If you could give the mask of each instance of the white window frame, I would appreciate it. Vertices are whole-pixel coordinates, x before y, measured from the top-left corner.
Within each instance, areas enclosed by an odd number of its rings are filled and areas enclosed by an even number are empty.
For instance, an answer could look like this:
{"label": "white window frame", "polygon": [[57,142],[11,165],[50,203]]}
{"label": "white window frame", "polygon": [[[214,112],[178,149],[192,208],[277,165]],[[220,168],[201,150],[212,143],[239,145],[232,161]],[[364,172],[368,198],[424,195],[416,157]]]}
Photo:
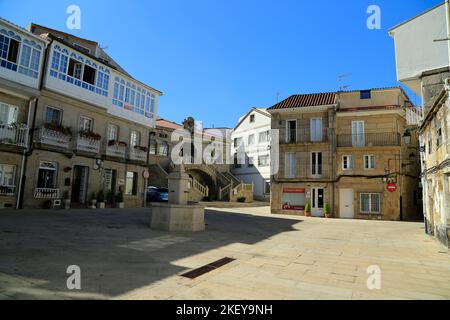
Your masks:
{"label": "white window frame", "polygon": [[[141,135],[139,131],[135,130],[131,130],[130,135],[130,147],[140,146],[141,141]],[[134,133],[136,137],[136,144],[133,140],[133,137]]]}
{"label": "white window frame", "polygon": [[[357,147],[361,147],[365,146],[365,121],[357,120],[359,121],[352,121],[352,146]],[[359,124],[360,122],[362,125],[362,132],[355,132],[355,124]],[[361,139],[358,138],[359,135],[361,135]]]}
{"label": "white window frame", "polygon": [[[342,158],[342,170],[346,171],[355,169],[354,168],[354,166],[353,155],[343,155]],[[345,158],[347,158],[347,167],[345,167]]]}
{"label": "white window frame", "polygon": [[53,171],[55,172],[54,177],[52,182],[53,188],[51,188],[45,187],[48,189],[56,189],[58,185],[58,163],[53,161],[40,161],[39,166],[37,172],[36,184],[36,188],[40,188],[38,187],[39,177],[39,172],[41,169],[44,170]]}
{"label": "white window frame", "polygon": [[[94,119],[86,116],[80,116],[79,121],[79,130],[82,131],[93,131],[94,125]],[[87,129],[83,128],[84,122],[83,120],[87,120],[91,122],[90,128]]]}
{"label": "white window frame", "polygon": [[[115,140],[119,140],[119,131],[120,129],[118,125],[112,124],[108,124],[107,129],[107,137],[108,141]],[[116,134],[116,138],[115,139],[111,139],[110,135],[111,131],[111,128],[113,127],[117,128]]]}
{"label": "white window frame", "polygon": [[[15,188],[17,171],[17,166],[15,165],[0,163],[0,186],[4,187]],[[4,178],[4,174],[5,170],[4,169],[5,167],[9,167],[13,169],[13,173],[12,180],[13,180],[12,185],[3,183]]]}
{"label": "white window frame", "polygon": [[[368,154],[363,156],[364,165],[364,169],[367,170],[375,170],[376,168],[376,156],[372,154]],[[370,166],[371,161],[370,161],[372,157],[373,159],[373,168],[371,167],[367,167],[366,164],[366,159],[368,156],[369,160],[368,162]]]}
{"label": "white window frame", "polygon": [[0,124],[5,124],[9,125],[18,121],[18,114],[19,108],[16,106],[12,105],[2,102],[0,102],[0,112],[2,108],[3,109],[5,110],[4,114],[5,114],[7,118],[5,123],[2,123],[1,118],[0,119]]}
{"label": "white window frame", "polygon": [[[381,213],[381,193],[377,193],[363,192],[364,193],[360,193],[360,210],[361,214],[375,214],[380,215]],[[362,208],[362,196],[364,195],[369,195],[369,211],[363,211]],[[374,211],[373,212],[372,197],[374,195],[378,195],[378,201],[379,199],[378,206],[379,210],[378,212]]]}
{"label": "white window frame", "polygon": [[249,146],[251,146],[255,144],[255,136],[254,134],[250,134],[248,137],[248,141],[247,141]]}
{"label": "white window frame", "polygon": [[[285,139],[286,143],[297,143],[298,141],[298,124],[297,119],[289,119],[287,120],[286,121],[286,135]],[[289,128],[290,130],[289,123],[291,122],[295,122],[295,133],[296,131],[295,137],[295,141],[293,142],[290,141],[290,135]]]}

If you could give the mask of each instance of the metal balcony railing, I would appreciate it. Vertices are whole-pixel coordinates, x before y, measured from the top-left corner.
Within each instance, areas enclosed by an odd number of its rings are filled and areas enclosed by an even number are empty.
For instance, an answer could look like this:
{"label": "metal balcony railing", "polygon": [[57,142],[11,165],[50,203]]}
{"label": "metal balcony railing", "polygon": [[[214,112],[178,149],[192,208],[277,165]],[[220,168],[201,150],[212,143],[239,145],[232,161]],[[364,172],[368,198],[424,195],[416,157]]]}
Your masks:
{"label": "metal balcony railing", "polygon": [[281,137],[281,143],[284,144],[314,143],[323,143],[329,141],[329,136],[330,132],[328,128],[322,129],[322,131],[318,131],[312,132],[311,128],[299,128],[294,132],[288,131],[288,138],[286,142],[286,137]]}
{"label": "metal balcony railing", "polygon": [[27,147],[29,128],[25,127],[18,127],[14,125],[8,124],[0,124],[0,143],[3,144],[15,145],[21,147]]}
{"label": "metal balcony railing", "polygon": [[401,146],[401,137],[399,133],[391,132],[381,132],[379,133],[351,134],[341,134],[337,136],[337,147],[360,147],[383,146]]}
{"label": "metal balcony railing", "polygon": [[291,179],[308,179],[312,180],[331,179],[331,172],[329,164],[320,164],[322,165],[316,164],[318,165],[297,165],[296,169],[294,170],[293,175],[289,174],[289,170],[281,172],[282,178]]}
{"label": "metal balcony railing", "polygon": [[15,195],[15,191],[16,187],[14,186],[10,186],[0,185],[0,196],[13,196]]}
{"label": "metal balcony railing", "polygon": [[60,189],[52,188],[36,188],[34,194],[34,198],[39,199],[59,199],[60,197]]}
{"label": "metal balcony railing", "polygon": [[42,127],[39,132],[39,142],[42,144],[53,146],[65,149],[68,149],[70,144],[71,136],[68,135],[60,131],[49,129]]}
{"label": "metal balcony railing", "polygon": [[142,162],[146,162],[147,160],[147,152],[143,150],[135,148],[136,147],[130,147],[129,150],[128,159],[133,161]]}
{"label": "metal balcony railing", "polygon": [[91,138],[85,137],[81,135],[77,136],[76,146],[76,150],[79,151],[97,154],[100,152],[100,144],[101,146],[100,140],[98,140]]}

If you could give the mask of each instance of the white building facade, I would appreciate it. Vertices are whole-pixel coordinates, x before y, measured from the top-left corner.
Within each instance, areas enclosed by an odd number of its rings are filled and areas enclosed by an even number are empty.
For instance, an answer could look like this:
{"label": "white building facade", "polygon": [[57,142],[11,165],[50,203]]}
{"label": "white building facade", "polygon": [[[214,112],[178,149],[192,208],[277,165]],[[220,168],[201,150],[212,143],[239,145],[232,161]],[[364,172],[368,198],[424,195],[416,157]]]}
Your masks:
{"label": "white building facade", "polygon": [[391,29],[390,34],[395,40],[397,75],[398,80],[422,97],[422,118],[419,132],[422,172],[423,198],[426,228],[427,233],[436,236],[445,246],[450,246],[450,131],[449,92],[450,74],[449,70],[450,52],[450,6],[448,1],[439,5]]}
{"label": "white building facade", "polygon": [[254,195],[254,199],[264,201],[270,201],[270,173],[271,169],[270,156],[271,134],[271,116],[265,109],[259,108],[252,108],[248,113],[241,117],[233,132],[231,137],[233,142],[232,153],[234,156],[234,163],[232,172],[235,177],[247,184],[253,184]]}

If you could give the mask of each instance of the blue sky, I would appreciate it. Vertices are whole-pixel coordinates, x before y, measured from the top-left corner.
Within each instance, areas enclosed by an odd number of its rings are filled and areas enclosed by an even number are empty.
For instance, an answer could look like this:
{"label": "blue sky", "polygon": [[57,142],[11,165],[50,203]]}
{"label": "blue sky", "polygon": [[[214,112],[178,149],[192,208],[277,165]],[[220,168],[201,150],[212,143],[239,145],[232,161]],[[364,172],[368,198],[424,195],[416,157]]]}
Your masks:
{"label": "blue sky", "polygon": [[[338,90],[339,86],[338,74],[351,74],[344,82],[351,89],[359,89],[397,85],[393,39],[388,36],[389,28],[443,1],[439,0],[328,0],[316,1],[294,0],[216,0],[86,1],[82,0],[34,1],[0,0],[0,16],[24,27],[33,22],[41,24],[99,42],[103,46],[108,46],[107,52],[137,79],[164,92],[159,104],[159,116],[179,122],[190,115],[204,122],[205,127],[234,126],[238,118],[252,106],[269,107],[276,102],[278,94],[281,100],[293,94]],[[81,30],[67,30],[66,25],[66,9],[71,3],[81,7]],[[381,30],[370,30],[366,27],[367,9],[373,3],[381,8]],[[411,93],[411,99],[420,103]]]}

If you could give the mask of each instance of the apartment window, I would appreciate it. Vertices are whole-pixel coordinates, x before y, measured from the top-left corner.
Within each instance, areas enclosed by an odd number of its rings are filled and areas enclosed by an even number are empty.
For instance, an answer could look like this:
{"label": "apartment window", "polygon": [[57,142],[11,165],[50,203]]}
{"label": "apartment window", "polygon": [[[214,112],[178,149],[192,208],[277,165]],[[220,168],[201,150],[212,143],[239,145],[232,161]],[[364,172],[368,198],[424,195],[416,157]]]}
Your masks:
{"label": "apartment window", "polygon": [[248,167],[254,167],[254,158],[252,157],[247,157],[247,161]]}
{"label": "apartment window", "polygon": [[17,122],[18,112],[18,107],[9,105],[4,103],[0,103],[0,124],[10,124],[15,123]]}
{"label": "apartment window", "polygon": [[117,141],[118,139],[118,134],[119,130],[118,126],[114,125],[109,125],[108,127],[108,131],[107,138],[108,136],[108,141]]}
{"label": "apartment window", "polygon": [[259,135],[259,143],[269,142],[270,140],[270,131],[268,130],[269,131],[260,132]]}
{"label": "apartment window", "polygon": [[20,61],[19,72],[34,78],[38,77],[39,66],[40,60],[40,51],[22,43],[22,47]]}
{"label": "apartment window", "polygon": [[156,141],[152,140],[150,143],[150,147],[149,151],[151,155],[156,155],[157,151],[157,145]]}
{"label": "apartment window", "polygon": [[162,142],[164,143],[159,144],[159,155],[166,156],[170,155],[169,154],[169,146],[167,142]]}
{"label": "apartment window", "polygon": [[381,212],[381,197],[379,193],[361,193],[360,198],[360,210],[362,214],[380,214]]}
{"label": "apartment window", "polygon": [[82,116],[81,118],[80,116],[80,126],[79,126],[80,131],[85,132],[91,132],[93,129],[93,119],[91,118],[86,117]]}
{"label": "apartment window", "polygon": [[57,164],[53,162],[49,162],[43,161],[44,162],[40,162],[38,173],[37,188],[43,188],[52,189],[56,188],[57,166]]}
{"label": "apartment window", "polygon": [[258,159],[258,166],[262,167],[266,167],[270,165],[270,156],[268,155],[262,155],[264,156],[259,156]]}
{"label": "apartment window", "polygon": [[62,110],[52,107],[48,106],[46,109],[45,120],[46,123],[56,125],[58,126],[61,125],[62,121]]}
{"label": "apartment window", "polygon": [[428,153],[431,154],[432,154],[433,150],[433,146],[432,137],[431,131],[428,136]]}
{"label": "apartment window", "polygon": [[442,133],[442,127],[439,127],[436,132],[437,134],[437,148],[439,148],[442,144],[443,140]]}
{"label": "apartment window", "polygon": [[370,170],[375,169],[375,156],[373,155],[365,155],[364,158],[364,167],[366,170]]}
{"label": "apartment window", "polygon": [[371,99],[371,90],[363,90],[361,91],[360,92],[360,99],[364,100],[365,99]]}
{"label": "apartment window", "polygon": [[237,152],[234,156],[234,168],[238,169],[242,167],[242,166],[239,160],[239,158]]}
{"label": "apartment window", "polygon": [[132,147],[139,146],[140,144],[140,133],[137,131],[131,131],[130,140],[130,146]]}
{"label": "apartment window", "polygon": [[311,155],[311,174],[314,176],[321,176],[322,174],[322,152],[312,152]]}
{"label": "apartment window", "polygon": [[127,172],[126,176],[126,180],[125,193],[127,195],[133,195],[133,196],[137,195],[137,173],[135,172]]}
{"label": "apartment window", "polygon": [[296,176],[296,154],[294,153],[286,153],[285,156],[285,177],[288,178],[295,178]]}
{"label": "apartment window", "polygon": [[353,146],[359,147],[360,146],[365,146],[365,142],[364,121],[353,121],[352,124],[352,140]]}
{"label": "apartment window", "polygon": [[264,181],[264,193],[267,195],[271,193],[271,186],[270,181]]}
{"label": "apartment window", "polygon": [[323,118],[312,118],[311,121],[311,141],[314,142],[320,142],[323,140],[322,119]]}
{"label": "apartment window", "polygon": [[254,123],[255,121],[255,115],[253,114],[251,115],[250,116],[250,123]]}
{"label": "apartment window", "polygon": [[243,141],[243,139],[241,138],[235,138],[234,141],[234,147],[237,148],[241,146]]}
{"label": "apartment window", "polygon": [[286,133],[286,142],[289,143],[295,143],[297,140],[297,121],[295,120],[287,120]]}
{"label": "apartment window", "polygon": [[153,113],[155,112],[155,104],[156,96],[153,94],[151,94],[151,101],[150,108],[150,112]]}
{"label": "apartment window", "polygon": [[249,135],[248,138],[248,145],[253,145],[255,141],[255,137],[252,133],[252,135]]}
{"label": "apartment window", "polygon": [[344,155],[342,158],[342,166],[343,170],[352,170],[353,168],[353,156],[349,155]]}
{"label": "apartment window", "polygon": [[70,59],[69,62],[68,75],[80,80],[81,80],[82,77],[83,63],[73,59]]}
{"label": "apartment window", "polygon": [[16,166],[4,164],[0,164],[0,186],[5,187],[13,187],[15,186],[15,182]]}
{"label": "apartment window", "polygon": [[3,35],[0,35],[0,59],[4,59],[1,62],[1,66],[14,71],[17,71],[17,65],[19,48],[20,42],[14,39],[7,37]]}
{"label": "apartment window", "polygon": [[84,68],[83,77],[83,81],[92,85],[95,85],[96,74],[96,70],[93,68],[87,65],[85,65]]}

